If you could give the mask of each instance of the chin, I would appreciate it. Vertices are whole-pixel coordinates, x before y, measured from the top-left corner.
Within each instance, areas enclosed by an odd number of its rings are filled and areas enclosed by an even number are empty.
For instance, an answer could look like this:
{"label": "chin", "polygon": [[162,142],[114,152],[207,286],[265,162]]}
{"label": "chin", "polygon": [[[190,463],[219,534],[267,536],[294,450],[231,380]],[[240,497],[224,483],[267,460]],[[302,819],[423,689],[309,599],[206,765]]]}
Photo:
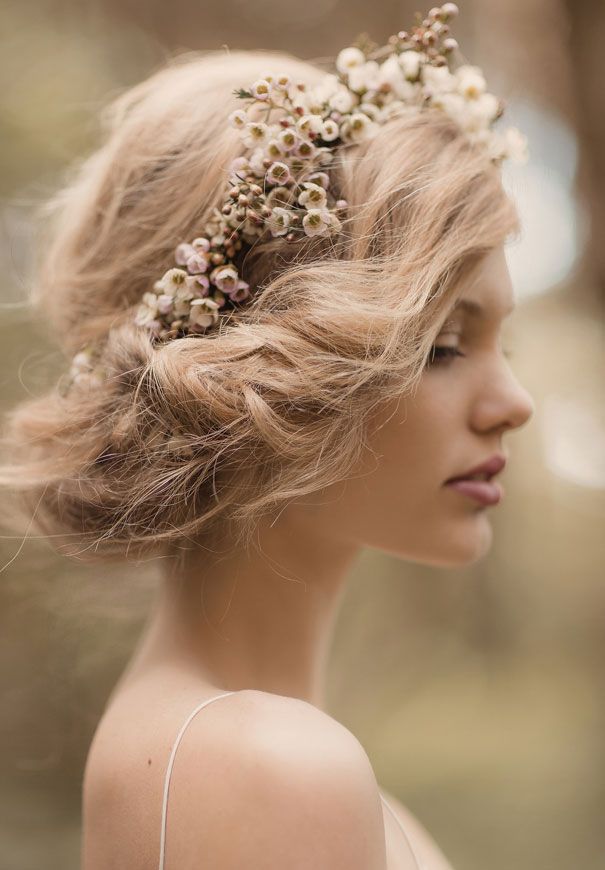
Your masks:
{"label": "chin", "polygon": [[432,567],[450,568],[454,569],[474,565],[489,553],[493,540],[493,531],[485,510],[474,513],[472,518],[467,517],[465,521],[451,526],[447,529],[435,530],[429,535],[429,542],[425,542],[423,548],[379,547],[386,553],[408,561]]}

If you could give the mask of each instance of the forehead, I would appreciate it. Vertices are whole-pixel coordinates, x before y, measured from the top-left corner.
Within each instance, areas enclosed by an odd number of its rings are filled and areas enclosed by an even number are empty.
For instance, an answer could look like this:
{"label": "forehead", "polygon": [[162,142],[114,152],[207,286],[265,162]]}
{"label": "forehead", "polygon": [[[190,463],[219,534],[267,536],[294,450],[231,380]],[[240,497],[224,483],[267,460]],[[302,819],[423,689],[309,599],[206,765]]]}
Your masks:
{"label": "forehead", "polygon": [[474,319],[485,319],[495,317],[503,318],[511,314],[515,307],[513,288],[503,248],[499,247],[485,256],[462,284],[459,295],[451,311],[462,314]]}

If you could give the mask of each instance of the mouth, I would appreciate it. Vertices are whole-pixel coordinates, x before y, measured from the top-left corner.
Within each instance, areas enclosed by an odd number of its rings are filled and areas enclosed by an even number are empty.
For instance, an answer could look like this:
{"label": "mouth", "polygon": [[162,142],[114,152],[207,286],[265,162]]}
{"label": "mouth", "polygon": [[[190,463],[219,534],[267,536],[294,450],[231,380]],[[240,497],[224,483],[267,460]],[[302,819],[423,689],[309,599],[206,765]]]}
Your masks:
{"label": "mouth", "polygon": [[506,463],[506,458],[500,454],[496,454],[481,464],[461,475],[448,479],[444,484],[466,496],[474,499],[480,503],[487,506],[496,504],[502,499],[504,492],[501,484],[492,479],[503,469]]}
{"label": "mouth", "polygon": [[466,496],[471,498],[485,506],[491,506],[499,503],[504,495],[504,491],[500,483],[494,481],[485,476],[482,477],[477,476],[470,478],[458,478],[452,479],[446,482],[446,486]]}

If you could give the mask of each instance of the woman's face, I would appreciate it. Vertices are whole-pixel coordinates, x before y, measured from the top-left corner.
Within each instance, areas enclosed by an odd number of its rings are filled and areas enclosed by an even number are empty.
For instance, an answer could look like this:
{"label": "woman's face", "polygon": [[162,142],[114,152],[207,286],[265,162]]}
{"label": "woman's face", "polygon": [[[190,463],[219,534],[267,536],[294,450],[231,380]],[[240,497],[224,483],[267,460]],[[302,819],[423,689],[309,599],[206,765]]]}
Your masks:
{"label": "woman's face", "polygon": [[505,434],[524,425],[534,412],[532,399],[513,374],[501,345],[503,324],[514,306],[513,290],[503,247],[497,248],[482,260],[457,296],[481,307],[475,311],[463,306],[450,311],[435,342],[435,357],[425,370],[415,397],[397,400],[381,411],[370,443],[374,454],[364,459],[363,468],[347,481],[338,500],[329,499],[322,507],[329,512],[330,534],[339,539],[358,542],[415,562],[452,567],[470,563],[484,555],[491,545],[492,532],[488,514],[498,506],[487,506],[444,483],[447,479],[463,474],[496,454],[508,456],[503,441]]}

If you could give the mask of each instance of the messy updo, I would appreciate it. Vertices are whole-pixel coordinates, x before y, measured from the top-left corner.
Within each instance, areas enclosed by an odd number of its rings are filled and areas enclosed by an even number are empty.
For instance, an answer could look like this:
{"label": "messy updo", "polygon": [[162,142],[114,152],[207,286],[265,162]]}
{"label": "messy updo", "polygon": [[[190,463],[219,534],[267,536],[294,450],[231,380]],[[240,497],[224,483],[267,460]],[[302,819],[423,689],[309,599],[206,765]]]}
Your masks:
{"label": "messy updo", "polygon": [[113,101],[103,114],[106,138],[100,149],[70,171],[69,181],[43,210],[50,218],[48,240],[40,251],[30,300],[68,359],[86,343],[102,345],[106,380],[96,387],[61,390],[59,383],[43,396],[23,401],[8,413],[3,434],[4,463],[0,468],[8,526],[47,535],[58,552],[88,561],[170,552],[227,538],[235,544],[250,544],[258,518],[290,501],[348,477],[366,444],[372,414],[382,402],[415,391],[440,324],[467,270],[519,228],[516,209],[502,187],[499,169],[438,108],[392,118],[372,140],[339,149],[330,183],[349,204],[340,237],[287,244],[280,239],[257,243],[245,256],[241,270],[254,298],[214,334],[190,336],[156,346],[132,319],[142,295],[172,265],[175,245],[195,237],[211,209],[222,201],[227,168],[241,146],[240,136],[226,120],[239,103],[233,92],[271,69],[315,85],[325,70],[282,53],[236,51],[183,55]]}

